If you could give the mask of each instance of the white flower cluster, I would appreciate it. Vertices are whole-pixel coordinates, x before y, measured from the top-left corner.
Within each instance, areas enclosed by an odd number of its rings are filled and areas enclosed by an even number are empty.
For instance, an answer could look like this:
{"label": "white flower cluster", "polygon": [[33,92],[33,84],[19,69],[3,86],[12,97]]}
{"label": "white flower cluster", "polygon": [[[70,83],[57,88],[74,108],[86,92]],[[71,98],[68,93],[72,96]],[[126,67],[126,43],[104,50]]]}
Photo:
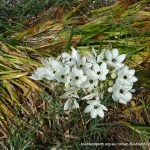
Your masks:
{"label": "white flower cluster", "polygon": [[39,67],[32,75],[31,78],[35,80],[41,80],[45,78],[49,80],[52,80],[61,84],[64,84],[65,93],[59,97],[62,99],[66,99],[67,100],[64,105],[64,110],[68,110],[75,109],[79,108],[79,103],[86,103],[88,104],[83,112],[90,113],[92,118],[96,118],[97,116],[104,117],[104,111],[109,110],[103,104],[104,94],[107,92],[112,93],[112,99],[121,103],[126,104],[131,100],[132,96],[131,92],[133,92],[133,83],[137,81],[137,79],[134,75],[135,71],[134,69],[128,69],[130,68],[122,63],[125,59],[126,55],[124,54],[119,55],[118,51],[117,49],[109,50],[102,50],[100,54],[97,54],[96,50],[92,47],[92,54],[88,54],[87,56],[82,56],[76,49],[72,48],[72,54],[67,53],[65,52],[60,56],[56,59],[52,57],[41,60],[43,67]]}

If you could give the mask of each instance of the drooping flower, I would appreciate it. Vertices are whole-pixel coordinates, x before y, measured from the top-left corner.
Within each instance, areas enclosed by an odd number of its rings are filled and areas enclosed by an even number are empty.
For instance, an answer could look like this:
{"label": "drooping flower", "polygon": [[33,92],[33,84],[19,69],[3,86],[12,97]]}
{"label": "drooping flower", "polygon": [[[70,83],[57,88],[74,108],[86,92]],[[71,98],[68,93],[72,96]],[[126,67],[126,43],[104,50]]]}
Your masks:
{"label": "drooping flower", "polygon": [[107,111],[108,109],[97,100],[92,100],[87,102],[89,105],[85,108],[84,112],[87,113],[91,112],[90,113],[90,115],[92,118],[96,118],[97,116],[97,115],[102,118],[104,117],[104,110]]}
{"label": "drooping flower", "polygon": [[118,78],[122,78],[122,79],[126,80],[132,84],[132,83],[137,81],[137,78],[133,75],[135,74],[135,70],[133,69],[129,69],[129,67],[128,66],[124,66],[121,70],[118,71]]}
{"label": "drooping flower", "polygon": [[64,105],[64,110],[66,111],[67,110],[78,109],[79,107],[79,105],[76,99],[71,99],[71,98],[67,100]]}
{"label": "drooping flower", "polygon": [[133,85],[132,85],[127,81],[123,79],[118,78],[112,88],[112,97],[114,101],[118,101],[119,103],[126,104],[130,101],[132,97],[131,90]]}
{"label": "drooping flower", "polygon": [[114,49],[111,51],[107,50],[106,52],[107,64],[113,67],[115,67],[115,69],[119,69],[125,65],[122,63],[125,59],[126,57],[126,55],[124,54],[119,55],[118,50],[119,49]]}
{"label": "drooping flower", "polygon": [[65,88],[65,93],[59,97],[62,99],[76,98],[79,98],[78,92],[78,88],[72,86],[70,87],[66,89]]}
{"label": "drooping flower", "polygon": [[99,92],[95,90],[95,91],[92,92],[94,93],[90,93],[90,94],[83,97],[82,96],[82,100],[88,100],[86,101],[93,100],[100,100],[100,93]]}
{"label": "drooping flower", "polygon": [[78,90],[76,87],[71,87],[65,90],[67,91],[62,95],[59,97],[62,99],[67,99],[67,100],[64,105],[64,110],[68,110],[77,109],[79,108],[79,103],[78,105],[77,99],[79,99]]}

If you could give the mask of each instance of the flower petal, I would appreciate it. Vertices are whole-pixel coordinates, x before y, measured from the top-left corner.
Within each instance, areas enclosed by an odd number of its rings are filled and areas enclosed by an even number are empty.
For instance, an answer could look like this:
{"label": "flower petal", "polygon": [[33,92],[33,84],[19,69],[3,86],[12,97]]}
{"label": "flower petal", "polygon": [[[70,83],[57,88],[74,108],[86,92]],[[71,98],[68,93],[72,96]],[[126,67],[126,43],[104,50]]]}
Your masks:
{"label": "flower petal", "polygon": [[92,100],[90,99],[94,98],[95,94],[93,93],[90,94],[81,98],[84,100]]}
{"label": "flower petal", "polygon": [[108,111],[108,110],[104,105],[100,104],[100,106],[103,110]]}
{"label": "flower petal", "polygon": [[97,110],[97,114],[102,118],[104,118],[104,110],[103,112],[102,108],[98,108]]}
{"label": "flower petal", "polygon": [[90,105],[86,106],[86,108],[84,109],[84,113],[88,113],[92,111],[94,109],[93,106],[94,105]]}
{"label": "flower petal", "polygon": [[92,118],[96,118],[97,116],[97,110],[93,109],[90,113],[90,114]]}
{"label": "flower petal", "polygon": [[86,72],[87,76],[92,79],[95,80],[97,80],[99,77],[95,72],[90,69],[87,69]]}
{"label": "flower petal", "polygon": [[79,105],[77,101],[75,99],[74,101],[73,108],[78,109],[79,107]]}
{"label": "flower petal", "polygon": [[125,103],[130,101],[132,98],[132,94],[129,92],[128,92],[124,94],[120,94],[120,96],[119,100],[126,102]]}
{"label": "flower petal", "polygon": [[123,54],[119,56],[115,59],[119,62],[122,63],[125,59],[126,58],[126,54]]}
{"label": "flower petal", "polygon": [[69,99],[65,102],[64,107],[64,109],[65,111],[70,109],[71,107],[72,100],[70,99]]}
{"label": "flower petal", "polygon": [[78,52],[75,48],[71,47],[72,51],[72,58],[76,60],[77,61],[79,57]]}
{"label": "flower petal", "polygon": [[116,58],[118,55],[118,49],[114,49],[113,48],[112,53],[113,58]]}
{"label": "flower petal", "polygon": [[106,57],[108,61],[111,61],[112,59],[112,54],[108,49],[106,52]]}
{"label": "flower petal", "polygon": [[96,51],[92,46],[92,51],[96,58],[97,54]]}
{"label": "flower petal", "polygon": [[93,66],[93,70],[96,72],[100,71],[100,66],[96,63],[94,63]]}
{"label": "flower petal", "polygon": [[131,78],[130,77],[129,82],[136,82],[138,80],[135,76]]}

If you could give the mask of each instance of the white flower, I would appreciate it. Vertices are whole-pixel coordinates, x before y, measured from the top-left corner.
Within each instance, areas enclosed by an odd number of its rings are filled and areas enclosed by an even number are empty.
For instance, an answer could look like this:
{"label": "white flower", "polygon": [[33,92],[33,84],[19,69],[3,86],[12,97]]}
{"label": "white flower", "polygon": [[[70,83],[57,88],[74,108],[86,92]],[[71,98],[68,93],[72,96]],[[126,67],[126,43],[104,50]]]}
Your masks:
{"label": "white flower", "polygon": [[87,113],[89,113],[89,111],[92,118],[96,118],[97,116],[97,115],[101,117],[102,119],[104,116],[104,110],[107,111],[108,110],[104,105],[100,104],[101,103],[97,100],[92,100],[87,102],[89,105],[85,108],[84,112]]}
{"label": "white flower", "polygon": [[69,66],[59,66],[56,70],[55,72],[54,70],[56,80],[59,82],[66,83],[64,84],[69,84],[70,80],[69,72],[70,70]]}
{"label": "white flower", "polygon": [[31,78],[35,80],[43,80],[41,79],[45,78],[49,80],[55,80],[55,74],[56,70],[60,67],[60,63],[53,58],[51,57],[49,58],[41,59],[41,61],[44,67],[40,67],[36,69],[38,70],[34,71],[34,74],[32,74]]}
{"label": "white flower", "polygon": [[64,107],[65,112],[67,110],[78,109],[79,107],[79,105],[76,99],[69,99],[65,102]]}
{"label": "white flower", "polygon": [[132,85],[127,81],[123,79],[120,79],[118,78],[112,88],[112,93],[113,91],[112,97],[114,101],[117,101],[123,104],[127,104],[127,102],[128,102],[132,99],[131,88],[132,90]]}
{"label": "white flower", "polygon": [[81,85],[82,84],[86,81],[87,77],[86,77],[81,69],[77,69],[77,68],[75,65],[72,69],[71,74],[70,72],[70,77],[71,83],[70,84],[75,86],[80,87]]}
{"label": "white flower", "polygon": [[133,69],[129,69],[129,67],[128,66],[124,66],[121,70],[118,71],[118,78],[121,78],[126,80],[132,84],[132,83],[137,81],[137,78],[133,75],[135,74],[135,70]]}
{"label": "white flower", "polygon": [[125,65],[121,63],[125,60],[126,55],[124,54],[119,55],[118,50],[117,49],[113,49],[112,51],[107,50],[106,52],[106,56],[108,65],[115,67],[115,69],[118,69],[124,66]]}
{"label": "white flower", "polygon": [[86,70],[87,76],[93,79],[94,80],[100,79],[98,80],[102,81],[106,80],[106,75],[108,74],[109,70],[108,71],[106,63],[103,62],[100,66],[96,63],[94,63],[92,69],[88,69]]}
{"label": "white flower", "polygon": [[39,69],[38,67],[36,71],[33,72],[35,73],[31,75],[33,76],[30,76],[31,79],[38,80],[43,80],[41,79],[45,78],[49,80],[55,80],[55,77],[53,73],[54,72],[50,72],[52,71],[48,69],[43,67],[39,67]]}
{"label": "white flower", "polygon": [[73,65],[78,61],[79,57],[78,51],[73,48],[71,48],[72,50],[72,55],[71,55],[65,52],[61,54],[63,55],[61,56],[62,58],[62,62],[68,65],[72,66]]}

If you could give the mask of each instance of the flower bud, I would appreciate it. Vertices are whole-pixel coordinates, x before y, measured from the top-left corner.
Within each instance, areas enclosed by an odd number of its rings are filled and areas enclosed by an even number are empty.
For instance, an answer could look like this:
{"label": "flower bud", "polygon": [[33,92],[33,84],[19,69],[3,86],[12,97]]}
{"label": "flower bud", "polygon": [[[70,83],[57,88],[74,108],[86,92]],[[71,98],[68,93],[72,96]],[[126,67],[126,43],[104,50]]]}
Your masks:
{"label": "flower bud", "polygon": [[113,85],[113,81],[110,80],[108,83],[109,86],[112,86]]}
{"label": "flower bud", "polygon": [[114,70],[111,74],[111,78],[114,79],[118,76],[117,75],[115,71]]}
{"label": "flower bud", "polygon": [[100,89],[103,89],[104,87],[104,83],[101,82],[100,85]]}
{"label": "flower bud", "polygon": [[109,93],[113,92],[112,91],[112,87],[109,87],[108,90]]}

